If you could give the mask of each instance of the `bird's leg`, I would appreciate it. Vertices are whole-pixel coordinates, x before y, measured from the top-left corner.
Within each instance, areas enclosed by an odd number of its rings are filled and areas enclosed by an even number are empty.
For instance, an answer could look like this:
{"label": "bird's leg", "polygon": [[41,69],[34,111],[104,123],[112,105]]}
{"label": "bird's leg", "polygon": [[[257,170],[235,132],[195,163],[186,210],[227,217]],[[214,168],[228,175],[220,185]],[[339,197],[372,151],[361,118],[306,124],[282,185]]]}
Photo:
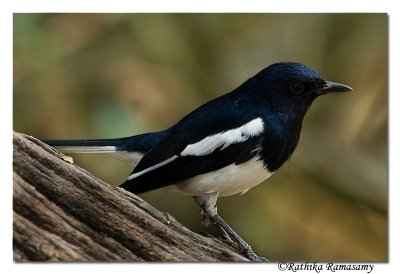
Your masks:
{"label": "bird's leg", "polygon": [[233,241],[228,234],[222,227],[216,226],[219,232],[222,239],[227,242],[232,243]]}
{"label": "bird's leg", "polygon": [[202,208],[204,212],[211,221],[215,224],[219,231],[223,233],[236,243],[240,249],[246,256],[249,260],[254,261],[267,261],[265,258],[257,256],[252,249],[250,245],[243,240],[221,217],[217,213],[217,209],[216,205],[218,194],[216,193],[206,193],[201,196],[195,196],[193,197],[197,204]]}
{"label": "bird's leg", "polygon": [[[233,243],[232,239],[229,236],[221,227],[216,226],[221,237],[224,241],[231,243]],[[211,222],[209,218],[206,214],[203,209],[201,209],[200,215],[201,223],[205,226],[209,226],[207,225]],[[217,208],[214,209],[217,211]]]}

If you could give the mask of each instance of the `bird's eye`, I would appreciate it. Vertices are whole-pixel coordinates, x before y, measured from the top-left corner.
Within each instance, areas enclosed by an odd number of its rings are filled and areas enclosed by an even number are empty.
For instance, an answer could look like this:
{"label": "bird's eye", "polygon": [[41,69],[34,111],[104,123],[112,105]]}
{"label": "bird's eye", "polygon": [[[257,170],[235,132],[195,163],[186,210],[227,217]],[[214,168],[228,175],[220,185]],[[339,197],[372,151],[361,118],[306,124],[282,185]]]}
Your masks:
{"label": "bird's eye", "polygon": [[304,85],[301,83],[293,83],[293,85],[292,83],[290,87],[292,92],[292,93],[298,95],[296,94],[301,94],[304,90]]}

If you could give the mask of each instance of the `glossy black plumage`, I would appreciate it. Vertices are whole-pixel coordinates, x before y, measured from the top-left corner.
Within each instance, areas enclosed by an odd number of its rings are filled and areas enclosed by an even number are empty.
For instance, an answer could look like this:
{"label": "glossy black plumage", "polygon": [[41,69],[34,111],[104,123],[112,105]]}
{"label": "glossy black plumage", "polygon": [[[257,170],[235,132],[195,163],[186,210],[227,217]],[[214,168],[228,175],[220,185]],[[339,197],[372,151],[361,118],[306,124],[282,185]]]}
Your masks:
{"label": "glossy black plumage", "polygon": [[[137,173],[168,159],[174,155],[178,155],[190,144],[196,143],[208,136],[236,128],[258,117],[262,118],[265,127],[262,136],[253,137],[245,143],[232,145],[226,150],[215,150],[212,154],[204,156],[191,156],[181,157],[165,165],[140,176],[127,181],[120,186],[134,193],[139,193],[180,182],[193,176],[217,170],[232,163],[239,164],[254,157],[254,149],[258,146],[262,148],[258,151],[261,160],[270,172],[274,172],[290,157],[297,145],[304,116],[311,104],[319,95],[316,91],[323,89],[326,81],[311,69],[302,64],[286,62],[272,65],[263,70],[233,91],[209,102],[189,114],[171,128],[162,133],[166,134],[157,146],[144,156],[131,174]],[[296,94],[292,89],[294,84],[302,83],[304,90]]]}
{"label": "glossy black plumage", "polygon": [[174,184],[183,192],[191,195],[207,216],[216,226],[224,238],[234,241],[242,252],[252,261],[266,260],[256,255],[251,248],[217,213],[217,198],[245,192],[265,180],[288,160],[298,144],[303,118],[314,100],[320,95],[331,92],[349,91],[352,89],[344,85],[326,81],[313,70],[302,64],[290,62],[283,62],[269,66],[245,82],[233,91],[209,102],[190,113],[172,127],[163,131],[116,139],[47,141],[47,143],[65,151],[96,153],[101,152],[119,154],[121,153],[129,157],[120,157],[136,167],[121,187],[133,193],[140,193]]}
{"label": "glossy black plumage", "polygon": [[[352,90],[346,86],[325,81],[322,77],[305,65],[292,62],[281,62],[269,66],[262,70],[231,92],[215,99],[199,107],[170,128],[162,131],[114,139],[44,141],[49,144],[60,148],[73,147],[95,147],[89,152],[106,147],[122,152],[131,153],[139,153],[138,162],[127,181],[120,186],[134,193],[140,193],[169,185],[176,184],[200,174],[205,174],[233,164],[238,165],[256,157],[262,162],[265,169],[272,173],[276,170],[288,159],[295,149],[298,143],[303,119],[312,102],[320,95],[328,92]],[[263,133],[250,138],[242,143],[232,143],[226,148],[222,146],[205,155],[180,155],[189,145],[195,144],[208,137],[239,128],[255,119],[261,119],[263,123]],[[177,158],[165,164],[172,156]]]}

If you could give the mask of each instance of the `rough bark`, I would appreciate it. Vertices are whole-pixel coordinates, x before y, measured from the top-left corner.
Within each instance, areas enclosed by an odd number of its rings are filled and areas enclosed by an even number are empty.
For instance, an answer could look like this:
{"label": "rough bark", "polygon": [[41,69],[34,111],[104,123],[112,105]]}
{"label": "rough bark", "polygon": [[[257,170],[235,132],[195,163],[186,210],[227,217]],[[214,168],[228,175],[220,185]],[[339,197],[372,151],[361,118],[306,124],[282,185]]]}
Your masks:
{"label": "rough bark", "polygon": [[243,261],[248,260],[230,246],[218,239],[203,236],[191,231],[176,221],[171,215],[159,211],[135,195],[117,187],[110,186],[81,168],[68,162],[65,156],[34,138],[14,132],[13,142],[14,146],[13,165],[14,169],[13,196],[13,252],[15,261]]}

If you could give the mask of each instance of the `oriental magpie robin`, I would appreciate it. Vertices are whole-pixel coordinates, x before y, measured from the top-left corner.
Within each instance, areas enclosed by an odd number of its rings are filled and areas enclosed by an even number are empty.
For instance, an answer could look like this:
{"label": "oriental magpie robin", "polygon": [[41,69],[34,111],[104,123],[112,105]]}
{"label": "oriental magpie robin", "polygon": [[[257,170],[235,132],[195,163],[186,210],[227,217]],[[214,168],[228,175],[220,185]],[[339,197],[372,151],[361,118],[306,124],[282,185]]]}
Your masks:
{"label": "oriental magpie robin", "polygon": [[264,260],[254,253],[251,248],[217,213],[216,201],[219,196],[228,196],[245,192],[270,177],[292,154],[298,143],[303,119],[312,102],[320,95],[332,92],[343,92],[352,91],[350,87],[325,80],[310,68],[300,63],[283,62],[270,65],[246,81],[236,89],[201,106],[186,116],[173,126],[163,131],[115,139],[79,140],[49,140],[44,142],[65,152],[80,153],[110,153],[134,166],[133,171],[120,187],[137,194],[174,184],[184,194],[192,195],[208,218],[215,224],[222,236],[235,242],[244,254],[252,261]]}

